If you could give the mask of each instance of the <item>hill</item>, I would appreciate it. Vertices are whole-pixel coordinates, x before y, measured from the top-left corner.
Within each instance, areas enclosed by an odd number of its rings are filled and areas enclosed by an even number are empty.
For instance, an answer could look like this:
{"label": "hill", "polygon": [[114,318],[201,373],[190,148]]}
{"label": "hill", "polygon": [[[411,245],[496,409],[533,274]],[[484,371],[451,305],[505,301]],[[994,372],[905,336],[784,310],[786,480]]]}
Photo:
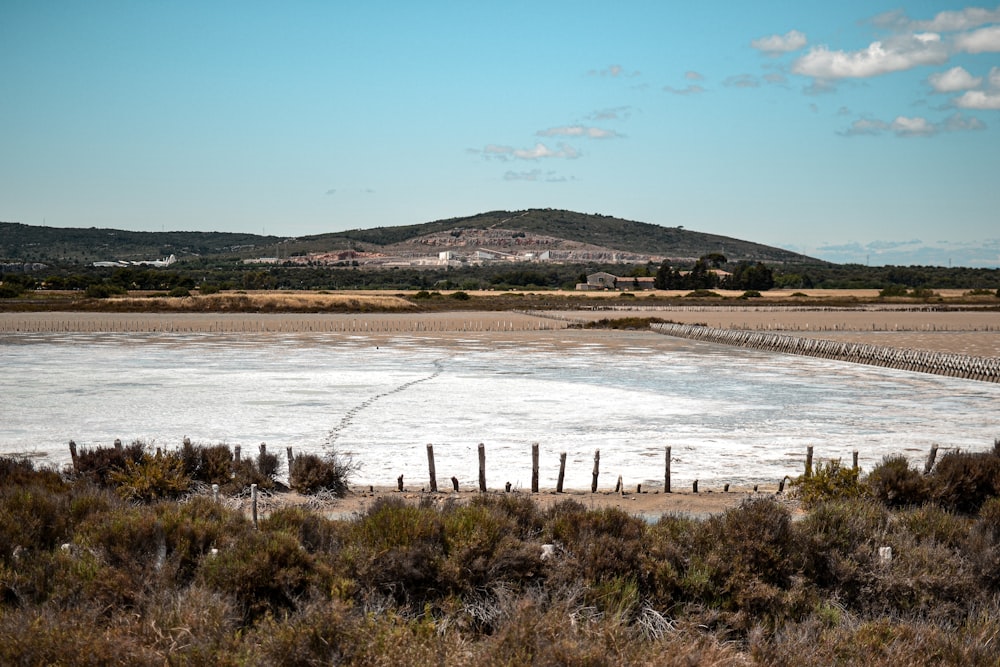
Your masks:
{"label": "hill", "polygon": [[598,215],[547,209],[533,209],[515,212],[497,211],[412,225],[363,229],[294,238],[219,232],[137,232],[96,228],[57,228],[0,222],[0,260],[64,263],[88,263],[93,261],[152,259],[174,254],[179,258],[222,256],[231,257],[289,256],[348,250],[390,256],[410,257],[436,254],[444,250],[549,253],[554,261],[647,261],[666,258],[687,261],[711,253],[722,253],[732,261],[763,261],[769,263],[822,263],[818,260],[782,249],[724,236]]}

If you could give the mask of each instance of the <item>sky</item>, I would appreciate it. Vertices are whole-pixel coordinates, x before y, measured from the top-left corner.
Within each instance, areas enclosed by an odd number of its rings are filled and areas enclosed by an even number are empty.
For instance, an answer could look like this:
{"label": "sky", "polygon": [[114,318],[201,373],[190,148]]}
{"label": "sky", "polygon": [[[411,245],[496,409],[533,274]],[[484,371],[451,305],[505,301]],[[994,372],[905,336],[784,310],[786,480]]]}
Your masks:
{"label": "sky", "polygon": [[446,1],[209,2],[2,0],[0,15],[0,221],[60,227],[246,232],[290,236],[426,222],[495,210],[568,209],[746,239],[845,263],[1000,266],[1000,5],[880,0],[730,2]]}

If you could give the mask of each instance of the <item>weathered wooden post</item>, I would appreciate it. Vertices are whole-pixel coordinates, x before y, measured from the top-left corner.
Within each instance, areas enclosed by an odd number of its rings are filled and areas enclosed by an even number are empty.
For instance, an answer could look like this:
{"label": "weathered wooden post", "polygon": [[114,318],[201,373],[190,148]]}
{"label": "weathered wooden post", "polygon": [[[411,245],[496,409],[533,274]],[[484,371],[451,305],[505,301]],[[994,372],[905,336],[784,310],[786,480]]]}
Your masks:
{"label": "weathered wooden post", "polygon": [[665,482],[664,493],[671,493],[671,447],[667,446],[665,449]]}
{"label": "weathered wooden post", "polygon": [[594,464],[592,475],[592,494],[597,492],[599,472],[600,451],[595,449]]}
{"label": "weathered wooden post", "polygon": [[539,443],[532,443],[532,470],[531,487],[532,493],[538,493],[539,489]]}
{"label": "weathered wooden post", "polygon": [[724,493],[728,493],[729,492],[730,484],[728,483],[727,482],[724,486]]}
{"label": "weathered wooden post", "polygon": [[699,480],[695,479],[693,483],[693,493],[697,494],[698,492],[698,484]]}
{"label": "weathered wooden post", "polygon": [[508,480],[505,485],[505,492],[509,493],[511,491],[512,485]]}
{"label": "weathered wooden post", "polygon": [[241,445],[234,445],[234,462],[238,465],[241,461]]}
{"label": "weathered wooden post", "polygon": [[[114,442],[114,446],[117,452],[121,453],[123,449],[122,443],[120,439],[116,438]],[[184,440],[184,445],[190,445],[190,440],[185,437]]]}
{"label": "weathered wooden post", "polygon": [[433,444],[426,444],[427,452],[430,481],[430,490],[433,494],[437,492],[436,474],[433,450]]}
{"label": "weathered wooden post", "polygon": [[453,476],[452,475],[451,479],[453,486],[453,490],[456,492],[460,491],[459,490],[459,481],[457,477]]}
{"label": "weathered wooden post", "polygon": [[397,481],[398,491],[402,492],[404,489],[403,475],[402,474],[398,476]]}
{"label": "weathered wooden post", "polygon": [[293,456],[293,449],[291,446],[287,446],[286,449],[287,462],[289,474],[290,476],[293,464],[294,457]]}
{"label": "weathered wooden post", "polygon": [[560,454],[560,467],[557,480],[557,487],[556,489],[557,493],[562,493],[565,473],[566,461],[567,454],[564,452]]}
{"label": "weathered wooden post", "polygon": [[853,450],[852,456],[853,458],[853,470],[857,471],[859,468],[858,460],[859,458],[859,454],[858,450]]}
{"label": "weathered wooden post", "polygon": [[257,484],[251,484],[251,505],[252,519],[255,529],[258,528],[258,489]]}
{"label": "weathered wooden post", "polygon": [[480,491],[484,493],[486,492],[486,466],[485,447],[483,443],[479,443],[478,447],[479,469],[479,483]]}
{"label": "weathered wooden post", "polygon": [[928,455],[925,465],[924,472],[925,475],[929,474],[933,468],[935,461],[938,448],[938,444],[933,444]]}
{"label": "weathered wooden post", "polygon": [[812,473],[813,453],[813,446],[809,445],[807,448],[805,468],[805,477],[811,477]]}
{"label": "weathered wooden post", "polygon": [[619,474],[616,486],[616,492],[620,492],[624,496],[626,492],[623,483],[622,476]]}
{"label": "weathered wooden post", "polygon": [[74,472],[78,472],[78,467],[77,448],[76,444],[74,440],[69,440],[69,446]]}
{"label": "weathered wooden post", "polygon": [[259,446],[259,451],[261,459],[266,455],[266,443],[262,442]]}
{"label": "weathered wooden post", "polygon": [[219,492],[219,484],[212,484],[213,501],[218,502]]}

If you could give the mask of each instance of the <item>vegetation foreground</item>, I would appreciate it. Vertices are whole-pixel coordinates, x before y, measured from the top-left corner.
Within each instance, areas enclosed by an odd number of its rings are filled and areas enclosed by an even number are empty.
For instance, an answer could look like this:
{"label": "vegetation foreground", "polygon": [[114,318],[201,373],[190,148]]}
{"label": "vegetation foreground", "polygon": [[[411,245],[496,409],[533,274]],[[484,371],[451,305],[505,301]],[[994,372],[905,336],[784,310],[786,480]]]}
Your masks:
{"label": "vegetation foreground", "polygon": [[[275,484],[277,458],[264,452],[255,460],[234,460],[224,447],[185,446],[180,452],[154,454],[141,445],[81,452],[73,470],[36,469],[30,461],[0,457],[0,664],[439,665],[827,664],[996,665],[1000,660],[1000,440],[991,453],[947,453],[927,475],[900,458],[888,458],[866,475],[831,461],[793,482],[793,490],[809,512],[796,522],[786,504],[773,497],[751,497],[740,506],[703,521],[667,514],[653,524],[616,509],[591,510],[569,499],[544,511],[525,494],[482,494],[463,506],[383,500],[349,519],[333,519],[303,508],[277,509],[258,522],[201,491],[215,478],[227,494],[244,494],[247,484]],[[305,491],[344,494],[351,464],[314,458],[293,464],[289,481]]]}

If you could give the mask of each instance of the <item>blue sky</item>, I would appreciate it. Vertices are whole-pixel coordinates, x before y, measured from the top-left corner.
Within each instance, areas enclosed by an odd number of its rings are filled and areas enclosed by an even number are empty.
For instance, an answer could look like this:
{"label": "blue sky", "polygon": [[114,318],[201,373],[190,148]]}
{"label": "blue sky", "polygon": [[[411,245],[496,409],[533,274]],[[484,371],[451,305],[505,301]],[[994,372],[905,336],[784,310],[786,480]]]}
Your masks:
{"label": "blue sky", "polygon": [[581,2],[186,2],[5,0],[0,7],[0,220],[65,227],[257,232],[294,236],[358,228],[411,224],[499,209],[564,208],[738,237],[842,261],[1000,266],[1000,7],[949,2]]}

